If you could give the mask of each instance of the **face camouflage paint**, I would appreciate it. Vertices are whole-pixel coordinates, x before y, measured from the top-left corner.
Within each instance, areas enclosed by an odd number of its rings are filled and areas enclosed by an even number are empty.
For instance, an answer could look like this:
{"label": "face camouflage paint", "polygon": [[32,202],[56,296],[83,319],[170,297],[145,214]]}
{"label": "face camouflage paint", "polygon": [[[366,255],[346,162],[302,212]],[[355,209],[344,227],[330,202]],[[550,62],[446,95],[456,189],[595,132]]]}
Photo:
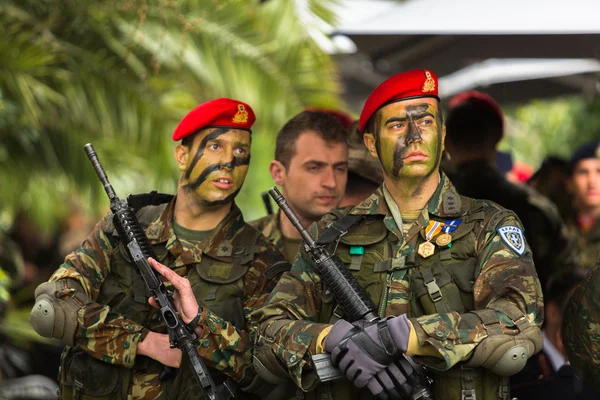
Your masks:
{"label": "face camouflage paint", "polygon": [[443,148],[443,132],[441,120],[436,100],[432,98],[424,98],[399,101],[388,105],[379,110],[379,127],[375,136],[376,149],[380,160],[387,175],[394,180],[401,178],[424,178],[436,171],[439,165]]}
{"label": "face camouflage paint", "polygon": [[201,132],[193,141],[189,154],[194,153],[194,157],[189,157],[185,172],[182,176],[182,188],[187,191],[194,192],[197,198],[208,206],[214,206],[228,203],[233,200],[241,188],[247,172],[250,159],[250,133],[244,130],[228,129],[210,129],[205,132]]}

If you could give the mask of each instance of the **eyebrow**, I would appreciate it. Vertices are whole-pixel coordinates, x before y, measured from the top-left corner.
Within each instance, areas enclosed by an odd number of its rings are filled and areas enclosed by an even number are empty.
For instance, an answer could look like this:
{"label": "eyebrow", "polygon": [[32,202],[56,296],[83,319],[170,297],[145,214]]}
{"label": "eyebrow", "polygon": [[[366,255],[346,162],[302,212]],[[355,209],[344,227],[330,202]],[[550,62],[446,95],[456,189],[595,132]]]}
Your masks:
{"label": "eyebrow", "polygon": [[[389,123],[396,122],[404,122],[409,119],[406,115],[405,117],[390,117],[390,118],[386,120],[385,125],[388,125]],[[436,118],[435,117],[432,113],[428,112],[423,112],[412,116],[412,119],[420,119],[427,116],[431,116],[432,118]]]}
{"label": "eyebrow", "polygon": [[348,165],[348,161],[344,161],[338,162],[334,164],[330,164],[326,162],[314,160],[309,160],[305,162],[304,161],[303,165],[308,165],[313,164],[317,166],[323,167],[324,166],[333,165],[333,167],[342,166],[346,166]]}

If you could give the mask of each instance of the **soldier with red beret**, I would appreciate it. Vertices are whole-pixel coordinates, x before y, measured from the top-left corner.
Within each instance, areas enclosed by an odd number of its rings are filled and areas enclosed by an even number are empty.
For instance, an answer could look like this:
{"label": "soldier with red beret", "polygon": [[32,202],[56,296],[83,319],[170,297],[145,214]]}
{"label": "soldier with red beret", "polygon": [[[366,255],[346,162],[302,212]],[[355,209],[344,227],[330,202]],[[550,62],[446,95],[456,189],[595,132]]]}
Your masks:
{"label": "soldier with red beret", "polygon": [[[239,387],[237,398],[253,398],[269,394],[275,387],[257,376],[252,366],[253,330],[247,318],[252,311],[263,304],[280,275],[290,267],[274,246],[257,230],[246,224],[234,200],[244,182],[250,162],[251,129],[256,115],[247,103],[227,98],[220,98],[200,105],[185,116],[175,130],[173,140],[178,142],[173,153],[179,172],[176,196],[153,193],[132,196],[128,199],[143,227],[157,257],[151,264],[175,290],[175,303],[183,320],[198,336],[196,343],[198,354],[205,360],[216,383]],[[120,242],[109,213],[95,228],[78,250],[70,254],[48,282],[38,287],[31,318],[34,328],[43,336],[59,339],[65,344],[60,375],[60,398],[65,399],[201,399],[202,391],[186,362],[181,363],[182,353],[177,347],[172,350],[166,328],[153,301],[149,301],[144,283]]]}
{"label": "soldier with red beret", "polygon": [[[413,70],[394,75],[375,89],[367,99],[360,117],[358,128],[363,133],[365,147],[382,165],[384,182],[372,195],[357,205],[339,209],[327,214],[309,230],[316,239],[324,237],[325,246],[345,264],[377,306],[380,322],[356,324],[346,321],[343,310],[323,284],[305,250],[300,251],[290,272],[284,273],[265,306],[252,315],[260,325],[256,357],[261,366],[270,366],[270,377],[291,378],[307,398],[340,399],[413,399],[411,368],[401,359],[405,355],[426,366],[429,376],[434,382],[434,395],[437,400],[509,399],[508,376],[520,370],[531,356],[540,350],[542,343],[540,328],[543,316],[542,293],[521,224],[516,215],[492,202],[461,196],[439,167],[446,133],[440,106],[437,77],[430,70]],[[319,385],[310,357],[326,352],[345,378]]]}

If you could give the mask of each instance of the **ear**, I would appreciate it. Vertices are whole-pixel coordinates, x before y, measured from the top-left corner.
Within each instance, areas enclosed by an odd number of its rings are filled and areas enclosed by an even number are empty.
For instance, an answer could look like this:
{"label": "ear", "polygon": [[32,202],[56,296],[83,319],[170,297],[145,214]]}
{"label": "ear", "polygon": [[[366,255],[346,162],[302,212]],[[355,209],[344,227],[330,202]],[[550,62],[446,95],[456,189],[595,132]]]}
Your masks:
{"label": "ear", "polygon": [[187,166],[189,151],[189,149],[185,146],[181,144],[179,144],[175,147],[174,152],[174,156],[176,161],[178,165],[178,169],[181,171],[185,171]]}
{"label": "ear", "polygon": [[371,133],[364,133],[363,138],[364,143],[369,152],[373,157],[378,158],[378,155],[376,150],[375,139],[374,135]]}
{"label": "ear", "polygon": [[284,187],[287,174],[285,166],[281,162],[274,160],[270,162],[269,169],[273,180],[278,186]]}

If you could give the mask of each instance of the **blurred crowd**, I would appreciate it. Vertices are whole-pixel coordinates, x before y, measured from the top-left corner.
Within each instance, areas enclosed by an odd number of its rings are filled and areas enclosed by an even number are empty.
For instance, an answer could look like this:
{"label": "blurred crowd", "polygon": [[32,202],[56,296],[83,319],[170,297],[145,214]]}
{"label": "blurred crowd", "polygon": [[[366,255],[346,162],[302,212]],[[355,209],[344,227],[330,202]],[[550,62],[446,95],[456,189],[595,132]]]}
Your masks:
{"label": "blurred crowd", "polygon": [[[446,122],[446,145],[442,168],[462,195],[491,200],[516,212],[524,225],[526,238],[532,248],[536,269],[544,290],[545,313],[543,350],[531,359],[525,369],[512,378],[512,396],[520,398],[600,399],[599,394],[576,379],[570,367],[562,341],[562,318],[569,296],[588,270],[594,266],[600,249],[600,142],[590,143],[577,150],[568,160],[549,155],[536,171],[528,171],[521,165],[512,161],[510,155],[496,149],[505,132],[504,114],[498,104],[486,94],[470,91],[457,96],[448,103]],[[49,279],[67,255],[78,247],[96,223],[73,201],[72,213],[53,233],[43,233],[24,211],[17,214],[9,230],[0,234],[0,378],[0,398],[51,398],[56,394],[58,370],[62,346],[57,342],[36,337],[36,333],[25,334],[14,326],[27,327],[36,287]],[[380,163],[366,150],[353,118],[340,111],[309,108],[295,118],[295,126],[314,123],[306,113],[313,113],[316,120],[323,114],[334,117],[344,129],[345,139],[329,136],[311,139],[303,148],[298,136],[290,135],[297,152],[291,157],[302,157],[303,152],[332,151],[326,141],[347,140],[349,144],[347,183],[344,188],[338,188],[342,206],[356,204],[376,190],[383,180]],[[301,240],[285,236],[286,229],[279,229],[284,234],[277,238],[271,238],[288,258],[294,258]],[[277,213],[266,196],[267,216],[255,225],[268,237],[278,223]],[[318,220],[327,210],[306,210],[306,220]],[[287,189],[294,175],[280,176],[272,169],[273,180],[288,180]],[[305,184],[297,182],[298,191],[305,190]],[[306,125],[299,133],[312,129]],[[306,185],[319,184],[318,180]],[[281,143],[282,148],[291,143]]]}

